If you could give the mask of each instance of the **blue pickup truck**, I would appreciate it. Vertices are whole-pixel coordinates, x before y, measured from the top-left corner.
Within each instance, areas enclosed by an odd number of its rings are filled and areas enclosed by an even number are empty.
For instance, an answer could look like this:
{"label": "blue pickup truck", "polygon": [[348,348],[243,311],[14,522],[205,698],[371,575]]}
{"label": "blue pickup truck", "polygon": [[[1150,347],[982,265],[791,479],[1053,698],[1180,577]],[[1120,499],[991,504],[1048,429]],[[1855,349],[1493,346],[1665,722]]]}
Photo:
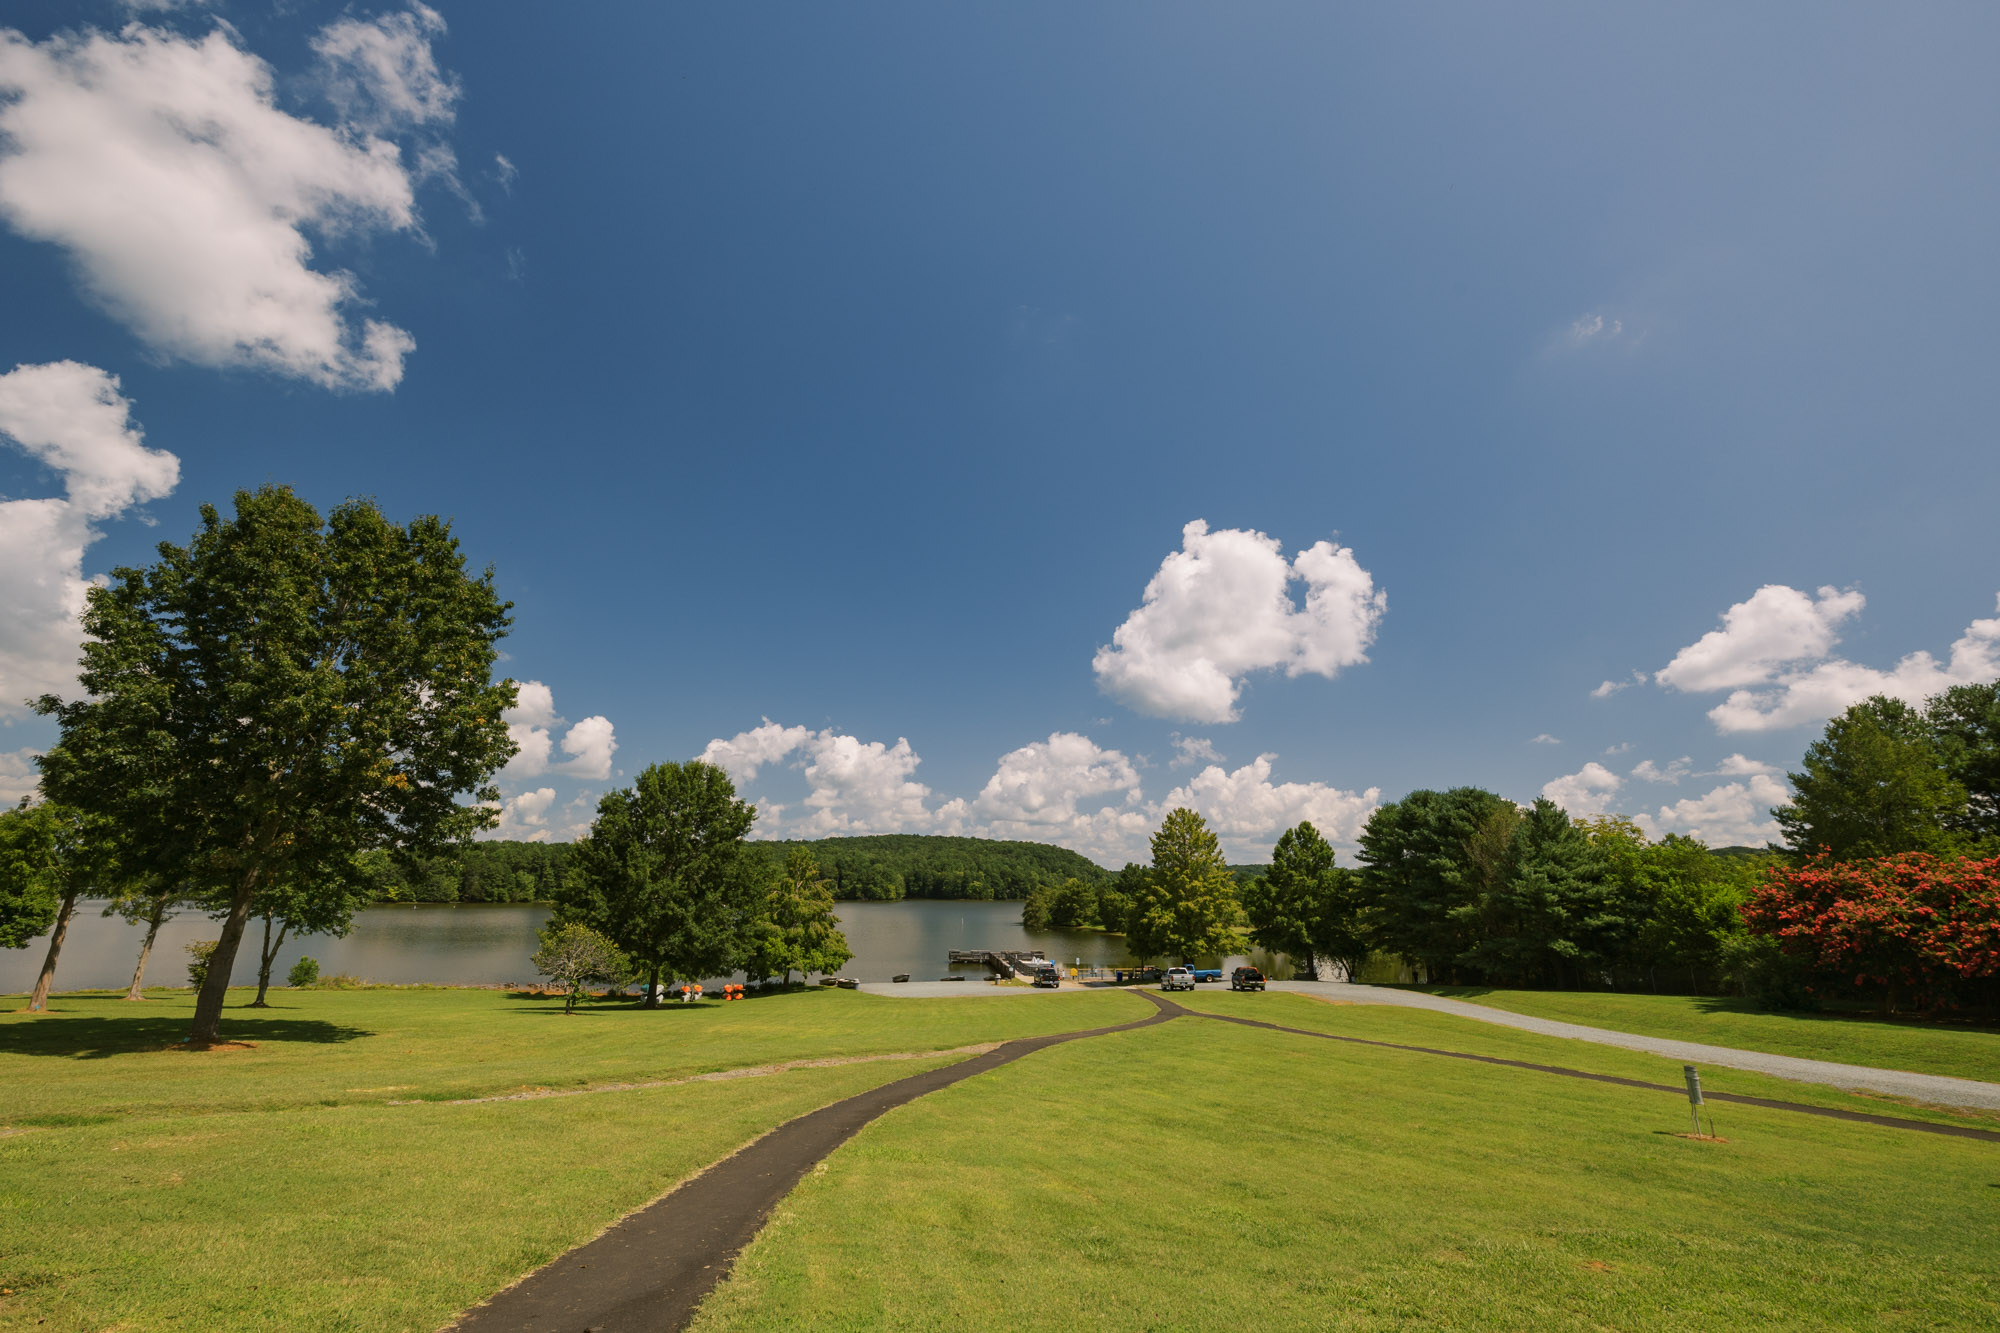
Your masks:
{"label": "blue pickup truck", "polygon": [[1209,982],[1220,982],[1222,978],[1221,968],[1190,968],[1194,981],[1198,983]]}

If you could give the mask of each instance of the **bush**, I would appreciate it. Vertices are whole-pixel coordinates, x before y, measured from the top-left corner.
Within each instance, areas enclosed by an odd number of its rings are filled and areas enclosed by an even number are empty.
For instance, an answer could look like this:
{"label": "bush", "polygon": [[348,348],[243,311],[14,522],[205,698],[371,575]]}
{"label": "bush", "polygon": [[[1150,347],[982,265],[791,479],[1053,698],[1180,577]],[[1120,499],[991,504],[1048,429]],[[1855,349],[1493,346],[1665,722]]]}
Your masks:
{"label": "bush", "polygon": [[365,980],[349,974],[328,974],[318,978],[314,984],[317,989],[347,990],[360,989],[370,984]]}
{"label": "bush", "polygon": [[189,956],[188,971],[189,982],[192,988],[199,992],[204,986],[209,967],[210,959],[220,940],[202,940],[192,942],[185,946]]}
{"label": "bush", "polygon": [[1862,861],[1834,862],[1822,854],[1794,867],[1772,867],[1741,912],[1751,932],[1774,939],[1819,994],[1843,991],[1878,1000],[1892,1012],[1900,998],[1926,1008],[1971,1005],[1988,1009],[2000,1001],[2000,859],[1945,858],[1914,852]]}
{"label": "bush", "polygon": [[293,988],[303,988],[313,986],[319,981],[320,971],[318,962],[309,956],[302,956],[292,967],[287,975],[287,985]]}

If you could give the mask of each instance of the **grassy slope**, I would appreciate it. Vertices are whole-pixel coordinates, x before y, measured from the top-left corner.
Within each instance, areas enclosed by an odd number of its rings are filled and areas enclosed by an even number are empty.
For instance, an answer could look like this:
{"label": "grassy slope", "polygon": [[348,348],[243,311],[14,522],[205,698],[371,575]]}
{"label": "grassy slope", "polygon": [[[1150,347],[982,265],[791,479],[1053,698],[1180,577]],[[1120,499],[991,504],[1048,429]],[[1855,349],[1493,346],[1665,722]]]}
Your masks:
{"label": "grassy slope", "polygon": [[[1304,995],[1238,993],[1205,989],[1175,998],[1189,1008],[1249,1017],[1314,1031],[1525,1061],[1644,1080],[1678,1089],[1683,1083],[1681,1061],[1573,1039],[1551,1037],[1428,1011],[1377,1005],[1330,1004]],[[1926,1106],[1883,1095],[1850,1093],[1830,1087],[1711,1065],[1701,1069],[1704,1089],[1849,1110],[1993,1129],[2000,1128],[2000,1115],[1984,1109]],[[1709,1108],[1725,1121],[1735,1113],[1733,1108],[1721,1103]]]}
{"label": "grassy slope", "polygon": [[1842,1016],[1773,1013],[1757,1010],[1746,1001],[1726,998],[1500,990],[1469,987],[1431,987],[1429,992],[1529,1015],[1634,1033],[1829,1061],[2000,1082],[2000,1031],[1987,1028]]}
{"label": "grassy slope", "polygon": [[60,995],[49,1018],[0,1012],[0,1125],[32,1123],[38,1115],[176,1113],[467,1097],[534,1087],[665,1077],[802,1058],[940,1049],[989,1040],[1119,1022],[1150,1012],[1136,996],[1078,993],[1027,1004],[1017,998],[905,999],[817,988],[728,1004],[673,1005],[648,1013],[629,1005],[587,1005],[567,1017],[558,999],[510,998],[502,992],[473,990],[273,991],[271,1009],[230,1008],[222,1023],[225,1037],[257,1043],[257,1050],[196,1054],[169,1049],[186,1034],[192,1011],[191,992],[156,991],[147,1004],[128,1004],[110,993]]}
{"label": "grassy slope", "polygon": [[[795,1193],[695,1323],[699,1333],[760,1329],[875,1330],[987,1326],[999,1309],[1034,1310],[1037,1326],[1116,1330],[1254,1327],[1377,1330],[1977,1329],[2000,1324],[1992,1234],[2000,1216],[2000,1157],[1993,1146],[1733,1107],[1723,1145],[1680,1139],[1682,1106],[1661,1095],[1186,1019],[1163,1026],[1055,1048],[898,1110],[866,1129]],[[1388,1032],[1410,1023],[1405,1040],[1426,1029],[1407,1011],[1375,1010]]]}
{"label": "grassy slope", "polygon": [[1123,994],[927,1001],[824,992],[654,1012],[604,1009],[564,1019],[558,1005],[469,991],[290,992],[264,1022],[232,1010],[226,1030],[259,1042],[256,1050],[195,1054],[158,1049],[186,1028],[186,994],[141,1007],[106,997],[62,996],[57,1016],[0,1016],[0,1124],[29,1129],[0,1141],[0,1329],[426,1330],[774,1125],[812,1108],[935,1064],[935,1059],[800,1070],[751,1080],[472,1106],[386,1102],[661,1077],[791,1059],[934,1049],[1125,1020],[1148,1012],[1143,1001]]}

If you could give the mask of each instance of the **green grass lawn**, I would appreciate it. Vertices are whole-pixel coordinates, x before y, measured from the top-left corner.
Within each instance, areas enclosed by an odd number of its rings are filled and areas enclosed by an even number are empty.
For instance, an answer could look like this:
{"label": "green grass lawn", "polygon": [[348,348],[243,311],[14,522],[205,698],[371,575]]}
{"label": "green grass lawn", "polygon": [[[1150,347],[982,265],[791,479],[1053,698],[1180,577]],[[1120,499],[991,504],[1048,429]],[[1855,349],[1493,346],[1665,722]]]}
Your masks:
{"label": "green grass lawn", "polygon": [[145,1004],[127,1003],[111,992],[58,995],[49,1017],[20,1013],[21,999],[0,999],[1,1126],[31,1124],[46,1116],[200,1113],[480,1096],[522,1089],[658,1078],[804,1058],[927,1050],[1125,1021],[1151,1011],[1138,997],[1099,992],[1043,997],[908,999],[825,989],[644,1011],[629,1003],[588,1004],[565,1016],[561,1001],[482,989],[380,989],[341,991],[273,989],[269,1010],[239,1009],[255,992],[232,990],[222,1034],[256,1049],[201,1053],[172,1049],[187,1033],[193,1004],[191,991],[153,991]]}
{"label": "green grass lawn", "polygon": [[[1232,992],[1206,988],[1173,997],[1185,1007],[1264,1020],[1288,1026],[1373,1040],[1524,1061],[1650,1081],[1678,1089],[1683,1085],[1682,1061],[1580,1040],[1547,1036],[1435,1012],[1386,1005],[1334,1004],[1304,994]],[[2000,1114],[1986,1109],[1931,1106],[1885,1095],[1863,1094],[1716,1065],[1703,1065],[1701,1071],[1704,1089],[1859,1112],[2000,1130]],[[1708,1108],[1721,1120],[1728,1120],[1736,1110],[1725,1103]]]}
{"label": "green grass lawn", "polygon": [[1521,1014],[1640,1034],[1828,1061],[2000,1082],[2000,1029],[1954,1023],[1844,1015],[1763,1012],[1742,999],[1625,994],[1499,990],[1475,987],[1424,987],[1428,993],[1469,1001]]}
{"label": "green grass lawn", "polygon": [[[1728,1108],[1722,1144],[1685,1140],[1684,1105],[1670,1096],[1184,1018],[1162,1026],[1059,1046],[896,1110],[866,1129],[801,1186],[698,1316],[698,1331],[936,1329],[997,1326],[1003,1312],[1037,1326],[1110,1330],[1254,1328],[1413,1330],[1987,1329],[2000,1325],[2000,1147],[1749,1108]],[[1425,1014],[1316,1006],[1339,1023],[1364,1015],[1374,1035],[1411,1040],[1435,1031]],[[1301,997],[1203,995],[1203,1005],[1257,1005],[1289,1022],[1313,1003]]]}
{"label": "green grass lawn", "polygon": [[926,1001],[824,991],[649,1012],[605,1006],[564,1018],[557,1000],[522,1000],[483,990],[275,991],[272,1011],[228,1011],[225,1034],[257,1042],[255,1049],[196,1053],[163,1049],[184,1033],[193,1002],[186,991],[140,1006],[110,996],[62,995],[50,1016],[0,1015],[0,1330],[428,1330],[785,1119],[940,1062],[936,1059],[801,1069],[760,1078],[458,1107],[437,1100],[539,1087],[571,1088],[813,1058],[921,1051],[1125,1021],[1151,1012],[1138,997],[1115,994]]}

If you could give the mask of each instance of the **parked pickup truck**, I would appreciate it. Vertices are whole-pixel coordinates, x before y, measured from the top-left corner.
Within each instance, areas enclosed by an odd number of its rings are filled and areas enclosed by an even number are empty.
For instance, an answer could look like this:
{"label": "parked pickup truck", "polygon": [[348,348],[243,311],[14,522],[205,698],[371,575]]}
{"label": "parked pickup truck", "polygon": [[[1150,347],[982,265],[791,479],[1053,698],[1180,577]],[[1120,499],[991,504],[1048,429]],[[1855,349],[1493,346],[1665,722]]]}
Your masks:
{"label": "parked pickup truck", "polygon": [[1039,988],[1059,988],[1061,983],[1059,968],[1052,964],[1043,964],[1034,968],[1032,974],[1032,985]]}
{"label": "parked pickup truck", "polygon": [[1222,970],[1218,968],[1190,968],[1190,970],[1196,983],[1218,982],[1222,981]]}
{"label": "parked pickup truck", "polygon": [[1266,989],[1266,978],[1258,968],[1245,966],[1234,969],[1231,976],[1230,988],[1237,991],[1250,990],[1262,991]]}
{"label": "parked pickup truck", "polygon": [[1168,969],[1161,981],[1161,989],[1166,991],[1177,990],[1192,990],[1195,985],[1194,973],[1188,968],[1181,965]]}

